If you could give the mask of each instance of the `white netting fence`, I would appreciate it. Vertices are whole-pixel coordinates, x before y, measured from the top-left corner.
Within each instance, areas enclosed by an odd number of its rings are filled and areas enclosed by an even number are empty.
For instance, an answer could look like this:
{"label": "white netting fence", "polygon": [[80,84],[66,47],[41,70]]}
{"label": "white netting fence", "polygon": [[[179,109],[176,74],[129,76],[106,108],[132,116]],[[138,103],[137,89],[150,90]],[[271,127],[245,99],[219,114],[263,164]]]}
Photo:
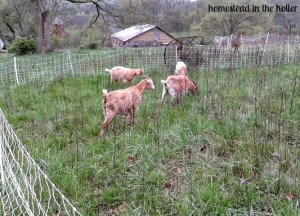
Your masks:
{"label": "white netting fence", "polygon": [[31,157],[17,137],[0,109],[0,170],[1,174],[0,185],[1,201],[3,209],[0,211],[0,215],[27,215],[31,216],[44,215],[81,215],[53,183],[48,178],[40,167]]}
{"label": "white netting fence", "polygon": [[[216,37],[215,45],[209,45],[205,46],[201,45],[176,47],[178,46],[169,46],[165,48],[156,47],[148,48],[127,48],[115,50],[111,50],[82,54],[68,52],[49,56],[34,57],[30,58],[16,57],[9,61],[0,64],[0,86],[13,86],[35,81],[42,82],[64,77],[71,77],[91,75],[98,75],[104,73],[104,69],[119,65],[133,68],[142,67],[147,71],[154,69],[160,70],[165,69],[174,71],[177,60],[184,60],[189,68],[195,67],[206,70],[217,69],[229,69],[250,67],[257,66],[271,67],[300,61],[300,41],[299,37],[280,36],[272,34],[267,34],[254,37],[244,37],[241,39],[242,43],[237,52],[234,53],[231,47],[232,36],[222,37]],[[225,47],[221,45],[223,40],[227,44]]]}

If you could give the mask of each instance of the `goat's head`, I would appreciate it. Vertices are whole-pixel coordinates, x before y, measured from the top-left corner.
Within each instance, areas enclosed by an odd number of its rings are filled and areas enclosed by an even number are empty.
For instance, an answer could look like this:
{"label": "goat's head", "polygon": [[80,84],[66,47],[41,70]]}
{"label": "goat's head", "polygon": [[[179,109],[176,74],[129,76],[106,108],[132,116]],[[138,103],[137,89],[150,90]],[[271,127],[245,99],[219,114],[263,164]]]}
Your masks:
{"label": "goat's head", "polygon": [[144,69],[142,68],[140,68],[137,74],[137,75],[142,76],[144,75]]}
{"label": "goat's head", "polygon": [[155,90],[155,87],[153,82],[150,78],[146,76],[142,76],[143,80],[146,80],[146,89],[153,90]]}
{"label": "goat's head", "polygon": [[191,81],[191,83],[189,87],[189,91],[193,94],[196,94],[198,91],[198,86],[197,82],[193,81]]}

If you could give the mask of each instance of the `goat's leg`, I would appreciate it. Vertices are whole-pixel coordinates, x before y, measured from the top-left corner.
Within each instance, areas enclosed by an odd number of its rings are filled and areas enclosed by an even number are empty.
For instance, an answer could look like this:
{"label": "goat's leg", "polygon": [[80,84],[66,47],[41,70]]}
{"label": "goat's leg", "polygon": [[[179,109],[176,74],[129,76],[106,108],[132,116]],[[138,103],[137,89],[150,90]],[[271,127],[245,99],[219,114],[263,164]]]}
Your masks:
{"label": "goat's leg", "polygon": [[109,125],[112,120],[114,116],[110,114],[107,113],[106,117],[105,115],[105,119],[103,123],[102,124],[100,131],[100,136],[103,136],[107,130],[109,126]]}
{"label": "goat's leg", "polygon": [[131,124],[134,119],[134,109],[133,108],[129,108],[131,109],[127,109],[129,110],[127,111],[129,115],[128,118],[128,120],[132,121],[131,122]]}
{"label": "goat's leg", "polygon": [[171,96],[170,103],[170,105],[173,105],[177,98],[178,97],[175,97]]}
{"label": "goat's leg", "polygon": [[130,109],[129,113],[130,113],[133,124],[135,124],[136,111],[136,107],[134,106]]}
{"label": "goat's leg", "polygon": [[168,93],[167,89],[163,88],[162,99],[160,105],[160,107],[161,109],[166,98],[167,93]]}

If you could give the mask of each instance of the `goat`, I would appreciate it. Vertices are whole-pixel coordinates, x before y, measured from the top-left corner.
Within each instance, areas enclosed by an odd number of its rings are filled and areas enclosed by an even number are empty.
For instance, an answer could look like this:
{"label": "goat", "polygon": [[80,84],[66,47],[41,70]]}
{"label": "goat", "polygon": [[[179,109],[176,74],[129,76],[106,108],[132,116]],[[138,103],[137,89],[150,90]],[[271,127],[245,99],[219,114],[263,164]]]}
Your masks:
{"label": "goat", "polygon": [[119,80],[123,80],[123,83],[127,83],[128,81],[129,83],[134,79],[136,75],[141,76],[145,75],[144,74],[144,69],[142,68],[136,69],[132,69],[120,66],[116,66],[111,69],[107,69],[106,67],[105,71],[110,73],[111,79],[111,84],[118,81]]}
{"label": "goat", "polygon": [[186,75],[187,71],[187,67],[185,63],[182,61],[178,61],[176,65],[175,74],[180,75]]}
{"label": "goat", "polygon": [[136,115],[136,111],[138,107],[141,102],[142,97],[141,96],[145,89],[154,90],[155,88],[153,81],[147,77],[143,77],[143,80],[136,85],[122,90],[116,90],[108,93],[106,89],[103,90],[103,99],[102,104],[104,116],[104,121],[102,124],[100,132],[100,136],[103,136],[108,128],[110,123],[116,114],[120,114],[120,115],[129,113],[129,117],[133,120],[134,125],[134,119]]}
{"label": "goat", "polygon": [[246,31],[240,31],[235,39],[232,40],[231,44],[233,48],[233,51],[235,54],[236,50],[237,52],[242,43],[241,42],[241,37],[246,34]]}
{"label": "goat", "polygon": [[170,104],[173,104],[176,99],[180,99],[181,98],[189,91],[193,94],[194,94],[198,91],[198,87],[196,83],[190,80],[187,76],[183,75],[172,75],[167,78],[167,80],[160,80],[163,84],[163,89],[162,98],[160,106],[162,108],[164,102],[166,98],[166,94],[171,96]]}

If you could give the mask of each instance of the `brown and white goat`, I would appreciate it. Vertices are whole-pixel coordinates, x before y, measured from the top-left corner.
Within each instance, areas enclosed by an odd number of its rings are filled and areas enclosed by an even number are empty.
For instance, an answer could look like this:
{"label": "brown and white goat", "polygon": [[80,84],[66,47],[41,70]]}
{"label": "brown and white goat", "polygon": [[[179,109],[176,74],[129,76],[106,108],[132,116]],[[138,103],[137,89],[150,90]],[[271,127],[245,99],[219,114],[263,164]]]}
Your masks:
{"label": "brown and white goat", "polygon": [[103,99],[102,104],[104,116],[104,121],[102,124],[100,132],[100,136],[104,135],[104,134],[108,128],[110,123],[114,117],[118,114],[120,115],[129,113],[129,117],[134,121],[136,114],[137,109],[142,99],[142,95],[145,89],[154,90],[155,88],[153,81],[150,78],[144,77],[142,81],[140,81],[137,85],[121,90],[116,90],[108,93],[106,89],[103,90]]}
{"label": "brown and white goat", "polygon": [[183,61],[179,61],[176,63],[175,74],[178,75],[186,75],[187,71],[187,67],[185,63]]}
{"label": "brown and white goat", "polygon": [[162,84],[163,82],[163,87],[162,98],[160,106],[162,107],[167,95],[171,96],[170,104],[173,104],[176,99],[180,99],[189,91],[193,94],[194,94],[198,91],[198,87],[196,83],[190,80],[187,76],[183,75],[172,75],[167,78],[167,80],[161,80]]}
{"label": "brown and white goat", "polygon": [[107,69],[106,67],[105,71],[110,73],[111,79],[111,84],[118,81],[119,80],[123,80],[123,83],[127,83],[128,81],[129,83],[134,79],[136,75],[141,76],[145,75],[144,74],[144,70],[143,68],[133,69],[120,66],[116,66],[111,69]]}

